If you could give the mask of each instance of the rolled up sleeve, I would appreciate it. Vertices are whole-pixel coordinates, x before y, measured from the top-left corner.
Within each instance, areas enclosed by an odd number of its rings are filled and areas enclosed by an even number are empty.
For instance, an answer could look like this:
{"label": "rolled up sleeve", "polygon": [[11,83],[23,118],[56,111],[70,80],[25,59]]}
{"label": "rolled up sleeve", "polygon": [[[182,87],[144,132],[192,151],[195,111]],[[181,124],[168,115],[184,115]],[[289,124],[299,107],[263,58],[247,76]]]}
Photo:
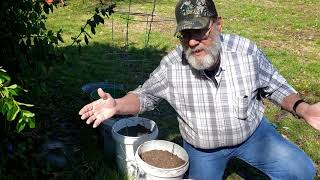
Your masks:
{"label": "rolled up sleeve", "polygon": [[140,103],[140,109],[139,114],[144,113],[142,112],[153,110],[156,106],[161,100],[166,98],[168,88],[166,74],[166,68],[164,64],[160,62],[160,64],[150,75],[148,79],[144,82],[145,83],[134,90],[129,92],[137,95],[139,99]]}

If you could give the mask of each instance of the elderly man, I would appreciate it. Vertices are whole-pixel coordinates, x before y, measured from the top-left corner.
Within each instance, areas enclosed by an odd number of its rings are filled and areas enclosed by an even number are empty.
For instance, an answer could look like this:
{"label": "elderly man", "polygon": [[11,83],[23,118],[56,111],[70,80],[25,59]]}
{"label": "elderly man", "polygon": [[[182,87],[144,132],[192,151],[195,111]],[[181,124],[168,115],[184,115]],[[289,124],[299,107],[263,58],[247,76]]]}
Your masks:
{"label": "elderly man", "polygon": [[116,114],[135,114],[154,109],[155,105],[162,99],[166,99],[177,112],[180,132],[183,139],[183,146],[188,153],[190,160],[189,177],[198,180],[206,180],[221,179],[228,161],[232,158],[236,157],[259,169],[272,179],[284,180],[303,179],[312,179],[315,175],[315,168],[310,158],[298,147],[282,137],[263,115],[265,109],[261,98],[267,98],[284,109],[303,119],[315,129],[320,130],[320,103],[310,105],[302,100],[295,91],[278,72],[264,54],[252,41],[236,35],[221,34],[222,21],[217,12],[213,0],[181,0],[177,3],[175,11],[177,24],[176,35],[181,40],[181,45],[164,57],[159,65],[144,84],[120,99],[113,99],[108,93],[98,90],[101,99],[87,105],[80,110],[81,119],[86,119],[87,124],[93,123],[93,127],[97,127],[100,123]]}

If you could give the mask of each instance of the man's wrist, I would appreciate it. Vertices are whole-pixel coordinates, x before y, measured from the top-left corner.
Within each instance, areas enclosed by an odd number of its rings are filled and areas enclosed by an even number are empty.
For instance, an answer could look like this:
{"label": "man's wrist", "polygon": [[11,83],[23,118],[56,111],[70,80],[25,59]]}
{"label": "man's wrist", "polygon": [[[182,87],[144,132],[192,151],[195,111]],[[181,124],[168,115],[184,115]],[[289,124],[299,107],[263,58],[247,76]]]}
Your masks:
{"label": "man's wrist", "polygon": [[304,118],[307,110],[309,106],[309,104],[302,100],[298,100],[298,102],[297,100],[293,107],[293,111],[294,115],[298,117],[299,118]]}
{"label": "man's wrist", "polygon": [[114,99],[115,101],[115,108],[116,112],[115,110],[115,115],[120,115],[121,114],[120,109],[121,111],[120,105],[121,101],[120,103],[120,99]]}

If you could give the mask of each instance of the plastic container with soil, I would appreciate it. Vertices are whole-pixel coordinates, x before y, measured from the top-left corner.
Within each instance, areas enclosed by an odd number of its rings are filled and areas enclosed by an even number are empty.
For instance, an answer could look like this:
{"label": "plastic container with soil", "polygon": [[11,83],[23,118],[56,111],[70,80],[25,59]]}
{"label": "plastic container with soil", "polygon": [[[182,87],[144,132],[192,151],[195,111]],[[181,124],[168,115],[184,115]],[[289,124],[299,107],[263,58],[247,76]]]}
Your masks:
{"label": "plastic container with soil", "polygon": [[[138,166],[137,179],[142,180],[181,180],[189,167],[189,158],[187,153],[182,147],[177,144],[168,141],[160,140],[153,140],[144,143],[139,146],[135,154],[135,158]],[[153,157],[147,157],[149,156],[155,156]]]}
{"label": "plastic container with soil", "polygon": [[112,127],[112,136],[115,142],[116,155],[116,159],[117,165],[120,171],[128,176],[129,178],[134,179],[136,178],[137,166],[135,159],[135,152],[138,147],[143,143],[147,141],[156,139],[158,135],[158,128],[155,122],[151,120],[145,118],[139,117],[132,117],[128,118],[124,118],[114,123]]}

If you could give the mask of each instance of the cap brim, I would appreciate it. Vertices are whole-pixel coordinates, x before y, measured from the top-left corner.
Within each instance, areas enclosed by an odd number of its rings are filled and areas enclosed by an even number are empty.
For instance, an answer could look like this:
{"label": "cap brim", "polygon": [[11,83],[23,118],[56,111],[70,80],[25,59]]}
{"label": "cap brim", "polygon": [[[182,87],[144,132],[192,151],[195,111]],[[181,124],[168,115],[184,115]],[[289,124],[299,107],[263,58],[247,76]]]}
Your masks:
{"label": "cap brim", "polygon": [[193,17],[195,18],[186,19],[182,21],[180,21],[177,25],[177,26],[176,30],[175,35],[179,32],[183,30],[190,29],[202,29],[208,26],[208,25],[210,21],[210,17]]}

